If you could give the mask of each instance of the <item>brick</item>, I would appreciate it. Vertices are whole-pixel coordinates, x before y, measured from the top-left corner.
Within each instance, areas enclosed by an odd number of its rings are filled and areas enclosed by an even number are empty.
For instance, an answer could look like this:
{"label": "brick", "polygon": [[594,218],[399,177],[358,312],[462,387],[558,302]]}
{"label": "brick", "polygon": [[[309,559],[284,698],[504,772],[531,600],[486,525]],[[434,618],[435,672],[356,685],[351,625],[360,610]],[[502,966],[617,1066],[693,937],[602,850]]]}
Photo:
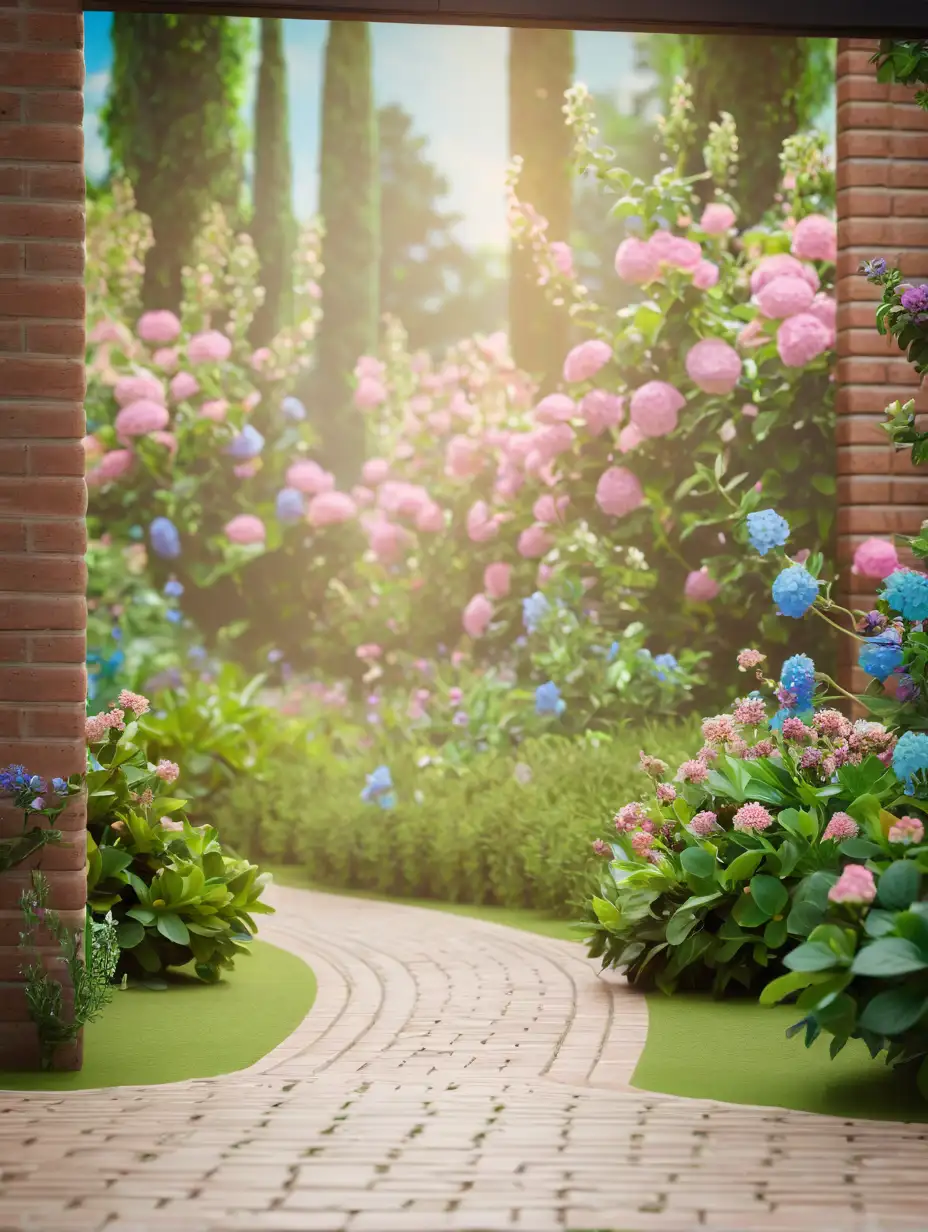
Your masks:
{"label": "brick", "polygon": [[85,194],[85,184],[82,166],[59,165],[46,167],[40,166],[25,169],[27,195],[34,200],[43,199],[57,201],[83,202]]}
{"label": "brick", "polygon": [[20,15],[14,12],[0,11],[0,44],[18,44],[21,37],[21,26]]}
{"label": "brick", "polygon": [[64,124],[39,123],[13,125],[0,128],[0,158],[4,159],[37,162],[81,163],[83,156],[83,131],[76,123]]}
{"label": "brick", "polygon": [[[85,601],[82,596],[43,596],[24,594],[6,595],[0,608],[0,630],[25,631],[35,630],[39,631],[56,630],[79,632],[85,629],[86,614]],[[15,759],[7,757],[3,764]]]}
{"label": "brick", "polygon": [[83,56],[79,50],[51,51],[20,49],[12,50],[0,49],[0,80],[8,87],[17,88],[29,87],[82,89],[84,72]]}
{"label": "brick", "polygon": [[29,352],[35,354],[57,355],[77,358],[83,356],[85,349],[85,332],[83,324],[42,324],[29,324],[26,329],[26,346]]}
{"label": "brick", "polygon": [[913,534],[920,528],[925,512],[924,508],[865,506],[838,508],[837,527],[839,532],[855,532],[870,535]]}
{"label": "brick", "polygon": [[6,765],[15,762],[25,764],[34,772],[48,777],[60,775],[64,777],[83,772],[86,767],[86,743],[82,740],[43,740],[14,742],[0,741],[0,764]]}
{"label": "brick", "polygon": [[[837,196],[837,211],[839,219],[851,219],[885,217],[892,213],[892,198],[884,188],[842,187]],[[848,243],[853,243],[845,227],[841,237]]]}
{"label": "brick", "polygon": [[72,557],[29,553],[22,555],[0,555],[0,577],[4,578],[5,589],[23,592],[57,593],[61,594],[78,593],[82,594],[86,588],[86,566],[82,557],[76,556]]}
{"label": "brick", "polygon": [[[0,316],[35,317],[81,321],[84,316],[85,297],[83,284],[76,280],[58,280],[6,278],[0,281]],[[29,248],[27,244],[27,264]]]}
{"label": "brick", "polygon": [[0,638],[0,662],[25,662],[29,653],[29,640],[24,633],[1,633]]}
{"label": "brick", "polygon": [[25,246],[25,263],[27,272],[81,276],[84,270],[84,250],[82,244],[69,243],[28,242]]}
{"label": "brick", "polygon": [[12,513],[37,516],[82,517],[86,508],[86,492],[83,482],[72,477],[51,478],[39,485],[30,480],[16,477],[0,477],[0,516]]}
{"label": "brick", "polygon": [[28,463],[28,473],[34,476],[63,476],[82,477],[85,469],[85,450],[81,441],[64,442],[48,441],[33,441],[25,445]]}
{"label": "brick", "polygon": [[28,457],[26,445],[7,442],[0,440],[0,475],[26,475],[28,466]]}
{"label": "brick", "polygon": [[19,243],[0,242],[0,274],[21,273],[24,269],[24,245]]}
{"label": "brick", "polygon": [[49,738],[82,739],[85,731],[86,713],[86,702],[82,699],[79,704],[69,709],[61,704],[45,707],[31,706],[21,711],[24,723],[24,736],[34,738]]}
{"label": "brick", "polygon": [[[72,360],[61,360],[51,363],[47,360],[16,359],[0,356],[0,389],[5,397],[27,398],[34,397],[56,397],[64,399],[83,398],[85,384],[83,363]],[[3,409],[4,420],[11,419],[16,415],[16,408],[9,410]],[[5,422],[5,434],[12,437],[18,434]],[[70,430],[52,435],[74,435]]]}
{"label": "brick", "polygon": [[26,168],[19,166],[0,166],[0,197],[20,197],[25,194],[26,178]]}
{"label": "brick", "polygon": [[81,14],[76,12],[36,13],[25,14],[23,35],[26,45],[39,43],[44,50],[52,46],[79,49],[83,48],[83,22]]}
{"label": "brick", "polygon": [[34,553],[62,553],[66,555],[82,555],[86,550],[86,527],[83,517],[79,520],[62,520],[43,522],[29,522],[27,538],[28,550]]}
{"label": "brick", "polygon": [[[48,91],[25,96],[24,120],[30,124],[56,124],[68,126],[80,126],[84,116],[84,102],[82,94],[76,91]],[[68,158],[61,161],[73,161]]]}
{"label": "brick", "polygon": [[66,204],[31,202],[0,203],[0,234],[6,238],[19,237],[27,239],[67,239],[83,242],[85,218],[83,206],[79,201]]}
{"label": "brick", "polygon": [[0,320],[0,351],[7,353],[19,353],[23,350],[24,332],[21,323],[13,321],[4,322]]}
{"label": "brick", "polygon": [[[86,651],[86,637],[82,634],[46,634],[44,635],[32,635],[27,639],[21,635],[15,635],[20,640],[12,647],[19,650],[21,641],[25,643],[25,648],[31,661],[37,663],[84,663]],[[4,658],[0,643],[0,659]]]}
{"label": "brick", "polygon": [[[86,424],[82,404],[63,404],[58,406],[39,403],[19,403],[2,406],[4,434],[7,439],[20,438],[41,438],[46,440],[55,438],[78,439],[84,437]],[[70,365],[70,372],[77,372],[80,378],[78,397],[83,396],[83,373],[81,364]],[[3,389],[7,396],[15,392],[5,383]],[[37,370],[49,365],[33,365]],[[0,376],[3,375],[2,361],[0,361]]]}
{"label": "brick", "polygon": [[26,667],[18,666],[0,666],[0,701],[29,702],[83,702],[86,696],[86,672],[82,666],[43,665]]}
{"label": "brick", "polygon": [[0,95],[0,124],[13,124],[19,122],[23,113],[23,96],[18,93],[2,91]]}
{"label": "brick", "polygon": [[15,520],[0,520],[0,551],[17,552],[25,550],[27,544],[26,525],[20,518]]}

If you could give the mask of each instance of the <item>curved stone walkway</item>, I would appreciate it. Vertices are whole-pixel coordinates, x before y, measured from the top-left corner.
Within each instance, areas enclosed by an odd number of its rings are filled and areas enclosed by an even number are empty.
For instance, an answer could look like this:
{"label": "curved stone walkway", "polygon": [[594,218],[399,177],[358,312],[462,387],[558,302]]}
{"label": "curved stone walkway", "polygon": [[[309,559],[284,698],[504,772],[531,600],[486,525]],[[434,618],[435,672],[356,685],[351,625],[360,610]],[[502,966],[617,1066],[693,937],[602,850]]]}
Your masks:
{"label": "curved stone walkway", "polygon": [[615,980],[600,979],[578,946],[450,914],[276,887],[272,896],[280,912],[263,925],[262,935],[310,961],[320,982],[317,1003],[301,1028],[257,1065],[236,1075],[164,1086],[55,1094],[0,1093],[0,1231],[63,1232],[402,1232],[598,1230],[620,1232],[926,1232],[928,1127],[853,1121],[647,1094],[629,1086],[647,1028],[644,1001]]}

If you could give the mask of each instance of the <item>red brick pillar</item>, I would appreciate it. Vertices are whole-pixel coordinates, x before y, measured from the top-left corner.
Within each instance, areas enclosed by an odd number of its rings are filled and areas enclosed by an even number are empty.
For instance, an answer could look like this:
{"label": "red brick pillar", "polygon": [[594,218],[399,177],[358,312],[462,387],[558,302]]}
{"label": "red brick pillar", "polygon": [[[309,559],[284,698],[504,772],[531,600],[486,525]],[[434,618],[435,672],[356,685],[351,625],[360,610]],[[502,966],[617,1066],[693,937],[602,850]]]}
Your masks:
{"label": "red brick pillar", "polygon": [[[881,293],[857,272],[862,261],[879,255],[899,265],[908,279],[928,282],[928,115],[913,104],[913,88],[878,84],[871,58],[877,43],[859,40],[840,40],[837,60],[838,342],[838,536],[843,590],[855,607],[871,607],[875,583],[849,573],[854,550],[864,539],[914,533],[928,515],[928,468],[913,469],[907,452],[894,452],[880,426],[887,403],[915,398],[918,409],[928,411],[928,393],[896,347],[876,333],[875,307]],[[861,692],[869,679],[851,664],[852,646],[848,641],[844,680]]]}
{"label": "red brick pillar", "polygon": [[[82,130],[83,22],[80,3],[61,0],[0,0],[0,759],[0,766],[15,761],[44,776],[71,775],[84,766],[85,626],[83,399],[84,313],[83,271],[84,195]],[[37,1052],[18,979],[19,899],[29,865],[0,875],[0,1068],[35,1064]],[[59,823],[68,845],[44,850],[40,864],[50,883],[50,900],[66,921],[82,928],[85,896],[85,809],[72,805]],[[17,832],[23,819],[0,802],[0,835]],[[79,1047],[61,1062],[79,1067]]]}

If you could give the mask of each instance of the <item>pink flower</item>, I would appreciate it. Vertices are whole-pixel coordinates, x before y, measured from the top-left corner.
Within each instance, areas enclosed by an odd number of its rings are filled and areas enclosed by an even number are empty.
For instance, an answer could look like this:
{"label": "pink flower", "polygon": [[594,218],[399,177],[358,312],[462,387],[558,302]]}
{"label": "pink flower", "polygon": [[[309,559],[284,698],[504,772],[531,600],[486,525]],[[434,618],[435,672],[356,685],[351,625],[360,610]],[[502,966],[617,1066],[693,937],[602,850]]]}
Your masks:
{"label": "pink flower", "polygon": [[161,780],[169,784],[175,782],[179,776],[180,770],[177,764],[165,759],[160,759],[155,769],[155,775]]}
{"label": "pink flower", "polygon": [[124,346],[131,342],[131,335],[126,326],[120,322],[104,319],[95,325],[89,335],[89,341],[94,344],[116,343]]}
{"label": "pink flower", "polygon": [[357,506],[350,496],[344,493],[330,490],[318,493],[310,500],[307,511],[307,521],[316,528],[347,522],[357,515]]}
{"label": "pink flower", "polygon": [[354,373],[359,380],[368,377],[380,380],[384,376],[385,370],[385,366],[383,362],[372,356],[361,356],[358,360],[355,367]]}
{"label": "pink flower", "polygon": [[573,383],[589,380],[607,364],[609,363],[613,356],[612,348],[604,341],[597,339],[588,339],[572,349],[564,360],[563,377],[566,382]]}
{"label": "pink flower", "polygon": [[272,359],[272,351],[267,346],[257,348],[251,356],[249,361],[250,365],[254,370],[259,371],[266,366],[268,362]]}
{"label": "pink flower", "polygon": [[248,545],[261,544],[265,543],[266,531],[263,521],[255,515],[241,514],[230,520],[224,528],[227,539],[232,543],[238,545]]}
{"label": "pink flower", "polygon": [[762,831],[768,828],[773,822],[773,818],[766,808],[757,803],[747,803],[736,812],[733,819],[733,827],[738,830],[745,831]]}
{"label": "pink flower", "polygon": [[369,531],[369,546],[381,564],[394,564],[400,559],[403,550],[410,540],[409,534],[404,528],[386,520],[382,520],[374,524]]}
{"label": "pink flower", "polygon": [[150,710],[150,702],[144,695],[138,694],[126,689],[122,689],[118,696],[118,704],[125,710],[131,710],[135,717],[139,717]]}
{"label": "pink flower", "polygon": [[230,357],[232,349],[232,343],[228,336],[216,330],[208,330],[193,336],[187,344],[187,357],[190,364],[211,363],[223,363]]}
{"label": "pink flower", "polygon": [[834,345],[836,337],[837,321],[837,304],[834,296],[820,291],[814,298],[808,310],[809,314],[817,318],[829,331],[831,339],[830,346]]}
{"label": "pink flower", "polygon": [[652,834],[644,830],[640,830],[633,834],[630,841],[633,852],[640,857],[647,856],[654,844],[654,838]]}
{"label": "pink flower", "polygon": [[512,567],[509,563],[494,562],[487,566],[484,572],[484,585],[487,595],[492,599],[502,599],[509,594],[511,583],[511,573]]}
{"label": "pink flower", "polygon": [[906,845],[921,843],[924,837],[924,824],[919,818],[904,816],[895,823],[888,831],[888,840],[892,843],[898,843]]}
{"label": "pink flower", "polygon": [[236,478],[244,479],[251,478],[258,474],[261,466],[260,460],[256,458],[238,464],[233,467],[233,473]]}
{"label": "pink flower", "polygon": [[784,739],[799,742],[815,738],[815,732],[797,717],[785,717],[782,722],[781,732]]}
{"label": "pink flower", "polygon": [[427,417],[427,422],[434,432],[440,435],[445,435],[451,430],[452,424],[451,414],[445,410],[431,412]]}
{"label": "pink flower", "polygon": [[355,653],[357,658],[362,661],[371,662],[381,657],[382,653],[382,649],[378,644],[371,643],[359,645],[356,649]]}
{"label": "pink flower", "polygon": [[666,255],[661,258],[668,264],[684,270],[694,272],[699,266],[703,259],[701,246],[697,242],[680,237],[672,237],[672,242],[667,246]]}
{"label": "pink flower", "polygon": [[829,821],[822,835],[822,841],[841,841],[856,837],[859,832],[859,825],[845,812],[836,812]]}
{"label": "pink flower", "polygon": [[87,474],[86,480],[88,485],[94,487],[118,480],[127,474],[131,468],[134,460],[132,452],[127,449],[117,449],[104,454],[97,466]]}
{"label": "pink flower", "polygon": [[316,462],[310,459],[305,459],[293,463],[286,471],[286,486],[294,488],[304,493],[315,495],[332,491],[335,485],[334,477]]}
{"label": "pink flower", "polygon": [[118,404],[123,407],[141,400],[163,404],[165,400],[165,394],[162,382],[151,373],[144,372],[131,376],[121,377],[116,383],[114,390],[114,396]]}
{"label": "pink flower", "polygon": [[574,272],[572,250],[568,244],[562,241],[555,241],[549,244],[549,251],[559,272],[566,277],[573,278]]}
{"label": "pink flower", "polygon": [[466,436],[457,435],[448,442],[445,456],[446,472],[449,476],[457,478],[468,478],[480,473],[483,468],[484,461],[478,442]]}
{"label": "pink flower", "polygon": [[528,559],[534,559],[542,557],[554,546],[554,540],[547,532],[545,526],[535,523],[520,534],[517,544],[517,550],[522,557]]}
{"label": "pink flower", "polygon": [[676,428],[678,420],[678,413],[685,405],[686,399],[674,386],[662,381],[650,381],[636,389],[630,400],[630,419],[644,437],[657,437],[666,435]]}
{"label": "pink flower", "polygon": [[747,403],[742,406],[741,411],[742,416],[749,419],[756,418],[759,412],[759,408],[754,403]]}
{"label": "pink flower", "polygon": [[451,705],[458,706],[463,699],[463,690],[458,687],[450,687],[448,695],[448,699]]}
{"label": "pink flower", "polygon": [[704,339],[694,345],[687,354],[685,362],[686,370],[691,380],[704,392],[720,395],[728,394],[733,390],[741,376],[742,368],[742,361],[736,350],[727,343],[719,339]]}
{"label": "pink flower", "polygon": [[817,711],[812,721],[813,726],[821,735],[832,738],[846,739],[851,735],[853,728],[850,722],[841,712],[832,708],[828,708]]}
{"label": "pink flower", "polygon": [[704,763],[696,759],[691,759],[684,762],[679,768],[676,776],[679,781],[692,784],[701,784],[709,779],[709,771]]}
{"label": "pink flower", "polygon": [[115,419],[115,426],[118,437],[122,440],[136,436],[141,436],[167,427],[169,420],[168,411],[161,403],[147,400],[140,400],[130,404],[119,411]]}
{"label": "pink flower", "polygon": [[551,524],[557,522],[563,522],[565,511],[570,502],[569,496],[565,495],[556,498],[552,495],[547,493],[538,498],[533,507],[533,515],[538,523]]}
{"label": "pink flower", "polygon": [[767,282],[756,297],[759,309],[763,316],[772,319],[783,319],[809,310],[814,298],[814,293],[807,281],[800,277],[789,275],[781,275]]}
{"label": "pink flower", "polygon": [[145,312],[139,319],[137,327],[138,337],[147,343],[166,344],[175,341],[181,332],[181,324],[178,318],[173,312],[165,310]]}
{"label": "pink flower", "polygon": [[468,536],[472,542],[481,543],[486,542],[496,537],[499,531],[500,521],[499,516],[491,516],[486,501],[478,500],[471,508],[467,514],[466,525]]}
{"label": "pink flower", "polygon": [[372,490],[361,485],[353,485],[351,492],[352,498],[359,507],[364,507],[373,505],[375,498],[375,494]]}
{"label": "pink flower", "polygon": [[609,428],[619,426],[624,410],[624,399],[600,389],[594,389],[585,394],[578,408],[585,421],[590,435],[596,437]]}
{"label": "pink flower", "polygon": [[243,399],[242,405],[245,412],[250,413],[261,401],[261,395],[259,391],[254,390]]}
{"label": "pink flower", "polygon": [[199,383],[192,374],[182,371],[174,376],[170,383],[171,396],[176,401],[184,401],[194,396],[199,390]]}
{"label": "pink flower", "polygon": [[595,496],[596,502],[602,511],[610,516],[621,517],[639,508],[645,499],[639,479],[629,470],[619,467],[612,467],[602,474],[597,484]]}
{"label": "pink flower", "polygon": [[430,501],[421,506],[415,516],[415,524],[418,531],[426,533],[438,533],[445,529],[445,519],[443,510],[437,503]]}
{"label": "pink flower", "polygon": [[693,272],[693,285],[699,290],[707,290],[717,285],[720,275],[719,267],[713,262],[703,258],[695,268]]}
{"label": "pink flower", "polygon": [[830,348],[832,339],[828,328],[816,317],[808,313],[801,313],[783,320],[777,332],[777,349],[783,363],[789,367],[804,367]]}
{"label": "pink flower", "polygon": [[661,783],[656,786],[656,797],[659,803],[664,804],[672,803],[676,799],[677,795],[676,789],[670,784]]}
{"label": "pink flower", "polygon": [[554,393],[548,395],[540,401],[534,409],[533,416],[538,423],[546,425],[568,421],[577,414],[577,408],[574,400],[562,393]]}
{"label": "pink flower", "polygon": [[479,638],[485,634],[493,615],[493,606],[484,594],[478,594],[473,596],[466,606],[462,615],[462,624],[465,631],[471,638]]}
{"label": "pink flower", "polygon": [[724,714],[705,719],[701,726],[701,731],[704,738],[710,744],[722,745],[734,739],[737,733],[732,716]]}
{"label": "pink flower", "polygon": [[762,258],[752,273],[750,287],[752,295],[756,296],[768,282],[777,277],[790,276],[802,278],[807,281],[814,292],[818,290],[820,285],[819,277],[813,267],[804,264],[789,254],[781,253]]}
{"label": "pink flower", "polygon": [[714,812],[707,810],[696,813],[690,823],[689,827],[691,832],[696,836],[702,838],[708,837],[712,833],[716,831],[720,828],[717,823],[717,816]]}
{"label": "pink flower", "polygon": [[176,435],[169,431],[154,431],[149,435],[149,439],[167,449],[172,457],[176,454],[178,447],[178,443]]}
{"label": "pink flower", "polygon": [[727,233],[734,225],[736,220],[734,211],[726,204],[719,202],[714,202],[706,205],[699,222],[701,229],[708,234],[719,235]]}
{"label": "pink flower", "polygon": [[628,453],[640,445],[645,438],[637,424],[629,423],[619,432],[618,447],[622,454]]}
{"label": "pink flower", "polygon": [[218,423],[224,422],[228,411],[228,402],[224,399],[218,399],[205,402],[200,406],[200,415]]}
{"label": "pink flower", "polygon": [[865,866],[858,864],[848,864],[835,885],[829,890],[828,897],[833,903],[860,905],[871,903],[876,898],[876,885],[872,873]]}
{"label": "pink flower", "polygon": [[696,602],[710,602],[718,596],[720,589],[719,583],[709,574],[707,567],[703,566],[700,570],[692,571],[687,575],[684,588],[684,594],[687,599]]}
{"label": "pink flower", "polygon": [[834,263],[837,258],[837,231],[835,221],[820,214],[812,214],[802,219],[797,223],[792,235],[791,250],[794,256],[806,260]]}
{"label": "pink flower", "polygon": [[169,816],[165,815],[159,819],[159,825],[164,830],[175,832],[181,832],[184,828],[183,822],[179,820],[173,819]]}
{"label": "pink flower", "polygon": [[387,460],[380,458],[372,458],[365,462],[362,469],[362,477],[364,484],[372,488],[377,487],[387,479],[390,467]]}
{"label": "pink flower", "polygon": [[860,544],[855,551],[853,561],[853,572],[870,578],[884,579],[894,572],[900,569],[901,565],[895,546],[891,541],[877,538],[869,538]]}
{"label": "pink flower", "polygon": [[82,442],[86,459],[90,460],[101,457],[105,451],[103,445],[95,435],[84,435]]}
{"label": "pink flower", "polygon": [[615,256],[615,269],[617,274],[623,281],[638,285],[644,285],[655,280],[659,273],[659,256],[647,242],[634,237],[630,237],[621,242]]}
{"label": "pink flower", "polygon": [[172,372],[177,368],[179,361],[179,355],[176,348],[167,347],[165,348],[160,348],[154,352],[152,359],[153,363],[166,372]]}
{"label": "pink flower", "polygon": [[737,656],[737,662],[739,669],[743,671],[758,667],[762,663],[766,660],[766,655],[755,649],[744,649]]}
{"label": "pink flower", "polygon": [[764,722],[767,716],[765,701],[761,698],[747,698],[738,701],[733,710],[733,717],[736,723],[754,727]]}
{"label": "pink flower", "polygon": [[361,410],[370,410],[382,404],[387,399],[387,391],[381,380],[373,376],[362,376],[355,391],[354,400],[356,407]]}
{"label": "pink flower", "polygon": [[746,348],[755,347],[760,345],[767,340],[762,318],[758,316],[751,321],[738,333],[736,341],[739,347]]}

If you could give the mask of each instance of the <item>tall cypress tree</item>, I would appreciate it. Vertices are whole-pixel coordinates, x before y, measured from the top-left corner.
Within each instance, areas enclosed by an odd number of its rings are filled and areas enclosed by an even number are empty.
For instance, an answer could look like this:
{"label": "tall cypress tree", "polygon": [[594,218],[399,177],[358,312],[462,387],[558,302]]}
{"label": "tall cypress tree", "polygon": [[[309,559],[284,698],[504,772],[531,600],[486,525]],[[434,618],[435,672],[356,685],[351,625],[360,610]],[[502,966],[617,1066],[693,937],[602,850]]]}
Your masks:
{"label": "tall cypress tree", "polygon": [[[547,219],[549,240],[569,241],[573,187],[570,165],[571,141],[563,113],[564,93],[572,83],[574,70],[573,32],[568,30],[516,28],[510,30],[509,57],[509,155],[523,158],[523,166],[518,195]],[[509,334],[516,364],[544,380],[559,368],[568,340],[568,321],[565,313],[549,304],[543,288],[539,287],[531,254],[513,245],[510,256]]]}
{"label": "tall cypress tree", "polygon": [[309,382],[311,412],[320,435],[322,460],[343,483],[354,482],[364,457],[365,435],[363,418],[353,403],[353,373],[358,357],[375,349],[378,334],[379,184],[376,117],[372,81],[371,37],[369,23],[331,21],[325,55],[320,166],[320,209],[325,229],[321,254],[324,270],[321,280],[323,314],[316,345],[316,365]]}
{"label": "tall cypress tree", "polygon": [[205,210],[216,202],[236,209],[241,189],[245,133],[240,119],[249,35],[249,26],[240,19],[226,17],[119,12],[113,15],[112,36],[113,56],[112,83],[101,121],[115,172],[128,176],[139,208],[151,219],[154,244],[147,257],[142,296],[144,308],[178,308],[181,296],[181,273]]}
{"label": "tall cypress tree", "polygon": [[288,127],[287,79],[283,40],[283,23],[281,19],[262,18],[260,22],[260,56],[255,115],[254,142],[254,210],[251,233],[260,264],[260,279],[266,296],[253,321],[251,338],[255,346],[265,345],[292,317],[292,262],[295,234],[291,195],[292,175]]}

